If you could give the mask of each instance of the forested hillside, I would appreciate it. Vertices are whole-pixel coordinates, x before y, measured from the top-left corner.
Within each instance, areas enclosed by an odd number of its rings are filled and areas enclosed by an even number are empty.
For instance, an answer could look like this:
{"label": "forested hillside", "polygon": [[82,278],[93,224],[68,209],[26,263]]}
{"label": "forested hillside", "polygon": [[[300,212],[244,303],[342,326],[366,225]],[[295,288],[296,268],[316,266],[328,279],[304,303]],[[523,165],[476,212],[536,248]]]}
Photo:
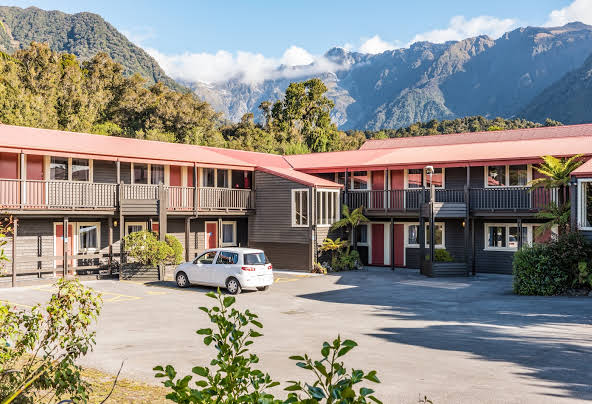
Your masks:
{"label": "forested hillside", "polygon": [[540,126],[535,123],[519,119],[507,120],[499,118],[491,120],[480,117],[469,117],[450,121],[418,123],[404,129],[373,132],[355,131],[341,132],[330,118],[335,104],[326,96],[328,89],[320,79],[290,83],[281,99],[261,102],[260,107],[263,123],[255,123],[252,113],[245,114],[239,123],[231,123],[222,119],[209,105],[190,93],[171,90],[161,83],[147,85],[146,80],[139,75],[124,77],[122,66],[103,53],[99,53],[89,60],[81,62],[72,54],[54,52],[45,44],[33,43],[30,47],[17,51],[12,54],[0,53],[0,122],[7,124],[85,132],[98,134],[213,146],[264,152],[290,154],[358,149],[367,138],[419,136],[434,134]]}
{"label": "forested hillside", "polygon": [[172,89],[183,90],[182,86],[166,75],[155,60],[142,49],[131,42],[121,33],[99,15],[87,12],[74,14],[69,14],[58,11],[47,11],[34,7],[25,8],[0,6],[0,50],[10,53],[16,50],[26,48],[34,41],[48,44],[52,50],[74,54],[81,60],[89,60],[100,52],[105,52],[114,60],[123,66],[123,75],[130,76],[137,73],[143,76],[150,85],[160,81]]}

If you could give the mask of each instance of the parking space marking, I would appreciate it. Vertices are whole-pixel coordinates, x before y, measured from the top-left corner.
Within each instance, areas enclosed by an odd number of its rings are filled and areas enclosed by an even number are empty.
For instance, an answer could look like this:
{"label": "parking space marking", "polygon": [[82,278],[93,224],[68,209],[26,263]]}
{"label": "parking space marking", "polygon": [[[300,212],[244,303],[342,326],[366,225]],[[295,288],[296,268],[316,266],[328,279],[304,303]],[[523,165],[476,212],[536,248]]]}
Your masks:
{"label": "parking space marking", "polygon": [[[97,290],[97,292],[103,296],[103,302],[118,302],[138,300],[142,299],[142,297],[111,292]],[[44,285],[42,286],[30,287],[30,289],[48,292],[50,293],[54,293],[58,290],[55,286],[51,285]]]}

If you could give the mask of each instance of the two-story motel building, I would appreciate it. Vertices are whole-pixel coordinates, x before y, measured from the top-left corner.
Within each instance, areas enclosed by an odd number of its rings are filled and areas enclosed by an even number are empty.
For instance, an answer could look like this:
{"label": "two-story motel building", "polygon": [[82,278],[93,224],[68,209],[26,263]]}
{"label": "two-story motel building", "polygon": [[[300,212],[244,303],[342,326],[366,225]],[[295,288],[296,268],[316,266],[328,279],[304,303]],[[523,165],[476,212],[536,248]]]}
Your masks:
{"label": "two-story motel building", "polygon": [[[425,221],[420,208],[429,198],[429,185],[435,185],[435,248],[445,248],[457,263],[441,274],[460,275],[483,272],[511,273],[512,254],[523,245],[543,240],[551,235],[537,236],[537,212],[557,197],[555,190],[530,189],[529,182],[540,174],[534,169],[544,155],[564,157],[582,154],[587,161],[592,155],[592,124],[366,141],[361,150],[286,156],[4,125],[0,125],[0,213],[12,215],[16,231],[7,248],[15,278],[25,275],[59,275],[91,272],[120,259],[121,237],[134,231],[151,229],[161,235],[172,234],[181,241],[188,261],[205,249],[222,246],[247,246],[264,249],[276,268],[309,271],[332,224],[340,218],[340,207],[343,202],[353,209],[362,205],[371,222],[357,230],[358,247],[365,264],[418,269],[427,231],[421,228]],[[572,226],[592,238],[592,159],[574,172],[568,195],[572,201]],[[436,169],[430,180],[423,172],[428,164]]]}

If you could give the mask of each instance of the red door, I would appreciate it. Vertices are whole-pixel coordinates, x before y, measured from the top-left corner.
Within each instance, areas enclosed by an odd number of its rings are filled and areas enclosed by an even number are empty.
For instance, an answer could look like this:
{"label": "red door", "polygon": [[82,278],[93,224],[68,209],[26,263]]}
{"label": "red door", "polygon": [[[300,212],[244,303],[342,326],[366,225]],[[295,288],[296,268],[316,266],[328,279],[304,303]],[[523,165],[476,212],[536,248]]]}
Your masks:
{"label": "red door", "polygon": [[216,248],[218,243],[217,226],[217,222],[206,222],[206,249],[212,248]]}
{"label": "red door", "polygon": [[[63,248],[63,224],[56,224],[55,229],[55,235],[54,239],[56,254],[56,256],[63,256],[64,251]],[[73,231],[72,224],[68,224],[68,230],[67,247],[68,255],[73,256],[73,244],[72,239]],[[55,260],[55,266],[59,267],[63,265],[63,260]],[[68,260],[68,264],[71,272],[73,272],[71,268],[73,268],[73,260]]]}
{"label": "red door", "polygon": [[26,174],[27,182],[26,188],[27,194],[27,204],[34,206],[43,206],[45,198],[44,182],[40,182],[44,179],[43,170],[43,156],[39,155],[27,155],[26,167],[27,175]]}
{"label": "red door", "polygon": [[404,209],[405,205],[404,182],[404,170],[392,170],[391,173],[391,185],[390,208],[394,210],[400,210]]}
{"label": "red door", "polygon": [[[384,190],[384,171],[371,171],[372,191],[379,191]],[[371,208],[380,209],[384,208],[384,192],[371,192],[372,196],[370,206]]]}
{"label": "red door", "polygon": [[181,186],[181,167],[179,166],[170,166],[170,185],[173,186]]}
{"label": "red door", "polygon": [[195,185],[194,182],[194,175],[193,167],[188,167],[187,170],[187,185],[188,187],[192,187]]}
{"label": "red door", "polygon": [[405,261],[404,256],[405,252],[404,245],[404,224],[394,224],[393,242],[394,250],[394,261],[395,267],[405,267]]}
{"label": "red door", "polygon": [[372,265],[384,265],[384,224],[378,224],[374,223],[371,225],[372,231]]}

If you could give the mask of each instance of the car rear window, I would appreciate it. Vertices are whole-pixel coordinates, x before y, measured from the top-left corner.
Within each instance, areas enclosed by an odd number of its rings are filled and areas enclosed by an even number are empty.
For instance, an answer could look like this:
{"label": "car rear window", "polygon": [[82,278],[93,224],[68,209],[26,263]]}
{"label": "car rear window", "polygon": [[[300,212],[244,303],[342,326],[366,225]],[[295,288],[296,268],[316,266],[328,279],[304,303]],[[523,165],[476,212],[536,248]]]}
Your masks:
{"label": "car rear window", "polygon": [[265,254],[261,252],[262,253],[249,253],[244,255],[244,264],[247,265],[252,265],[265,264],[269,263]]}

